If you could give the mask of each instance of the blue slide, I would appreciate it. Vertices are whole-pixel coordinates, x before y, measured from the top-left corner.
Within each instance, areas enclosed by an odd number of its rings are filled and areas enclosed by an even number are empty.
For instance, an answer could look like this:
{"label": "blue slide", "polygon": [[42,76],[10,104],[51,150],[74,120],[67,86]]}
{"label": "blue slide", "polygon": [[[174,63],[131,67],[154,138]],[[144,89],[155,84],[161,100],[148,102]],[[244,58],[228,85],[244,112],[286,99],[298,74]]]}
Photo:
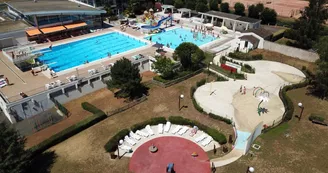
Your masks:
{"label": "blue slide", "polygon": [[165,21],[170,20],[172,21],[172,19],[173,21],[172,16],[169,16],[164,18],[160,20],[159,20],[156,26],[146,25],[140,27],[144,29],[148,29],[152,30],[160,28],[161,24]]}

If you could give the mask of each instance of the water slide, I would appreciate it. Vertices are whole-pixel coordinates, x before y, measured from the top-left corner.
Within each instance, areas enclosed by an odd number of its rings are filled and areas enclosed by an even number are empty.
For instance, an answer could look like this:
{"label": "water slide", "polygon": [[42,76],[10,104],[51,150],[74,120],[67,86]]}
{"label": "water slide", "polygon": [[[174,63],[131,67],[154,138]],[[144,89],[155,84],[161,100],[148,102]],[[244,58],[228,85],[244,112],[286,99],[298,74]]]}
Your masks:
{"label": "water slide", "polygon": [[166,21],[169,20],[173,20],[172,17],[173,16],[169,16],[167,17],[166,17],[158,21],[157,25],[154,26],[148,25],[141,26],[142,29],[148,29],[152,30],[160,28],[161,24]]}

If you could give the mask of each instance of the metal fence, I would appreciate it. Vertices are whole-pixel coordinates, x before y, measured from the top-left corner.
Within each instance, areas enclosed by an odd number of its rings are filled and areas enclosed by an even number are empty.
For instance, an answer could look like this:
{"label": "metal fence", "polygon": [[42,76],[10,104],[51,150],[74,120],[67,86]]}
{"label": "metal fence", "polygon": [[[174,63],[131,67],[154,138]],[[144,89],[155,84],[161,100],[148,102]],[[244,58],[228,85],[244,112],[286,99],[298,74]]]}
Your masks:
{"label": "metal fence", "polygon": [[200,69],[192,73],[188,74],[184,76],[170,81],[165,83],[158,81],[153,79],[152,82],[152,83],[165,88],[173,85],[185,80],[194,76],[202,72],[203,70],[204,69]]}
{"label": "metal fence", "polygon": [[122,107],[114,110],[110,111],[107,112],[107,116],[109,117],[113,115],[117,114],[131,108],[140,103],[147,100],[147,96],[145,95],[143,95],[143,96]]}

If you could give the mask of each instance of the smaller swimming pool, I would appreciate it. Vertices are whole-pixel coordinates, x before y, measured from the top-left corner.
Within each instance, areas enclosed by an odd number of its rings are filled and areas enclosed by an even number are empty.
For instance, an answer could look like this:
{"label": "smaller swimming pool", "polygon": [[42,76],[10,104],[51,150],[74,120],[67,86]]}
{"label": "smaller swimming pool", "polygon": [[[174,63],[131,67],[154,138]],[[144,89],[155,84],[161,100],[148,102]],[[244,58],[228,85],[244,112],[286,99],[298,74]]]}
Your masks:
{"label": "smaller swimming pool", "polygon": [[191,32],[191,30],[182,28],[179,28],[175,29],[164,32],[150,36],[145,37],[145,39],[149,40],[151,36],[152,40],[150,41],[160,43],[172,49],[176,49],[181,43],[186,42],[190,42],[195,44],[199,46],[206,44],[220,38],[216,38],[211,35],[206,34],[206,36],[202,36],[204,35],[200,32],[196,33]]}
{"label": "smaller swimming pool", "polygon": [[247,140],[251,134],[252,133],[246,132],[245,132],[237,130],[237,139],[235,143],[235,148],[238,149],[244,150],[246,147]]}

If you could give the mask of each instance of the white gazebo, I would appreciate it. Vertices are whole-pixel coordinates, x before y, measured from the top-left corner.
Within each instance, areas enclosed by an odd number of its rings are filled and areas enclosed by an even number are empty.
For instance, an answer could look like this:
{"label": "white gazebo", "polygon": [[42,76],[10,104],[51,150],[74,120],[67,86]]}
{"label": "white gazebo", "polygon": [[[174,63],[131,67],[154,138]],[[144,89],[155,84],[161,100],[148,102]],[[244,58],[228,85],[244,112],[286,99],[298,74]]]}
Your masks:
{"label": "white gazebo", "polygon": [[173,5],[162,5],[162,10],[164,13],[167,9],[171,9],[172,14],[173,13],[174,7]]}
{"label": "white gazebo", "polygon": [[182,18],[183,13],[188,13],[189,15],[189,19],[191,16],[191,9],[183,8],[179,8],[181,9],[177,9],[177,10],[181,15]]}

